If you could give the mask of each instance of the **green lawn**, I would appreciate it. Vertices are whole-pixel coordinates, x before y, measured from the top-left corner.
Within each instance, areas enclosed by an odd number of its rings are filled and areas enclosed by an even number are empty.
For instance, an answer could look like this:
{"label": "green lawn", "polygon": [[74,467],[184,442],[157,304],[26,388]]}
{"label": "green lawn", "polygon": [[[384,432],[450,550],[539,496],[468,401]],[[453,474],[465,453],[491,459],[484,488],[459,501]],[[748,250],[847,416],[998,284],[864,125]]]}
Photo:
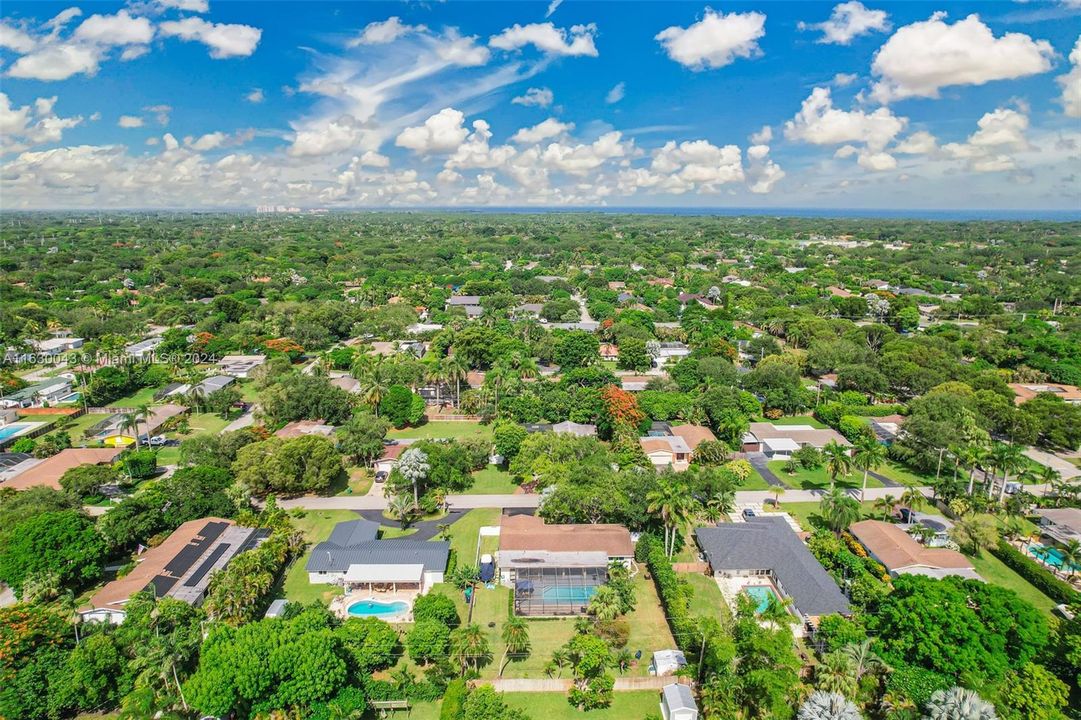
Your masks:
{"label": "green lawn", "polygon": [[372,472],[369,468],[357,467],[348,469],[348,480],[342,488],[335,494],[344,496],[353,495],[365,495],[369,492],[374,481]]}
{"label": "green lawn", "polygon": [[474,436],[489,438],[493,435],[490,427],[477,422],[465,421],[437,421],[426,423],[418,427],[412,427],[399,430],[393,428],[387,433],[389,438],[435,439],[440,438],[460,438]]}
{"label": "green lawn", "polygon": [[510,473],[495,465],[489,465],[484,469],[473,473],[474,483],[466,492],[466,494],[513,494],[519,489],[518,485],[512,481]]}
{"label": "green lawn", "polygon": [[1000,586],[1014,591],[1023,599],[1042,611],[1049,614],[1055,603],[1018,574],[989,552],[985,550],[979,557],[968,556],[977,572],[987,581]]}
{"label": "green lawn", "polygon": [[498,508],[481,508],[471,510],[463,515],[449,527],[451,549],[456,555],[460,565],[476,564],[479,533],[480,526],[498,526],[500,522],[501,512]]}
{"label": "green lawn", "polygon": [[259,391],[253,382],[249,381],[241,381],[238,385],[243,400],[248,403],[255,403],[259,401]]}
{"label": "green lawn", "polygon": [[508,705],[524,710],[533,720],[568,720],[572,718],[591,720],[641,720],[650,716],[660,717],[659,698],[659,691],[615,692],[611,707],[583,712],[571,706],[564,695],[559,693],[504,693],[504,699]]}
{"label": "green lawn", "polygon": [[633,653],[641,649],[644,658],[637,665],[628,670],[626,674],[630,676],[644,676],[648,674],[648,664],[653,652],[657,650],[672,649],[676,647],[666,620],[664,611],[652,580],[645,580],[644,573],[640,572],[633,579],[637,601],[635,609],[626,618],[630,624],[631,630],[627,648]]}
{"label": "green lawn", "polygon": [[[774,460],[767,463],[768,467],[786,484],[790,487],[798,489],[828,489],[830,482],[829,476],[824,466],[814,470],[808,470],[801,467],[795,474],[790,474],[784,470],[787,461]],[[839,476],[836,485],[845,488],[858,488],[862,486],[862,473],[854,472],[846,476]],[[881,482],[872,477],[868,477],[867,487],[884,487]]]}
{"label": "green lawn", "polygon": [[179,446],[166,446],[158,450],[157,455],[157,461],[159,466],[171,465],[175,465],[179,464],[180,456],[180,450]]}
{"label": "green lawn", "polygon": [[99,414],[89,413],[76,418],[73,423],[67,430],[71,437],[74,443],[78,444],[83,438],[83,433],[91,427],[111,416],[103,413]]}
{"label": "green lawn", "polygon": [[[782,495],[780,511],[789,513],[805,530],[810,531],[815,528],[815,524],[811,522],[812,518],[818,519],[820,506],[818,502],[785,502]],[[881,520],[881,514],[875,514],[874,501],[866,501],[861,506],[863,518],[874,517]],[[772,508],[772,503],[767,507]]]}
{"label": "green lawn", "polygon": [[116,400],[108,404],[109,407],[124,408],[137,408],[142,405],[150,405],[154,403],[154,395],[161,388],[157,387],[143,388],[130,395]]}
{"label": "green lawn", "polygon": [[[332,598],[340,594],[343,589],[334,585],[309,583],[305,567],[310,553],[310,548],[289,567],[276,597],[283,597],[291,601],[306,603],[318,601],[328,604]],[[357,519],[359,517],[355,512],[346,510],[303,510],[303,517],[292,516],[292,521],[295,527],[304,533],[306,540],[311,546],[328,538],[334,526],[340,522]]]}
{"label": "green lawn", "polygon": [[718,618],[718,616],[726,617],[730,615],[730,611],[714,578],[700,573],[683,573],[679,576],[688,582],[693,590],[690,606],[691,613],[696,616]]}
{"label": "green lawn", "polygon": [[767,490],[770,486],[757,470],[752,468],[751,473],[744,482],[740,483],[736,488],[738,490]]}
{"label": "green lawn", "polygon": [[[925,475],[914,469],[892,460],[887,460],[883,465],[877,468],[876,472],[894,481],[905,485],[928,486],[932,485],[934,480],[934,475]],[[952,468],[948,469],[952,472]],[[945,472],[946,468],[942,470]]]}

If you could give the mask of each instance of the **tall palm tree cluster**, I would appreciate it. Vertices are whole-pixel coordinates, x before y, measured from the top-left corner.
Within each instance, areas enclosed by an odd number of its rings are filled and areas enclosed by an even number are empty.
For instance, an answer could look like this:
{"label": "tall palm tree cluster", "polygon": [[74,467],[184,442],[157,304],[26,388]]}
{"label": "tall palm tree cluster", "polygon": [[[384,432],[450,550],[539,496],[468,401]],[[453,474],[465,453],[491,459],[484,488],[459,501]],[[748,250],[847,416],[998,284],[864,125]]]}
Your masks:
{"label": "tall palm tree cluster", "polygon": [[[672,557],[678,549],[677,545],[684,527],[697,518],[713,523],[719,521],[722,516],[733,512],[735,508],[735,484],[724,478],[714,485],[710,497],[697,498],[692,494],[687,481],[682,477],[671,474],[660,477],[657,487],[646,496],[648,512],[660,518],[664,532],[664,548],[668,557]],[[687,472],[693,473],[694,469]]]}

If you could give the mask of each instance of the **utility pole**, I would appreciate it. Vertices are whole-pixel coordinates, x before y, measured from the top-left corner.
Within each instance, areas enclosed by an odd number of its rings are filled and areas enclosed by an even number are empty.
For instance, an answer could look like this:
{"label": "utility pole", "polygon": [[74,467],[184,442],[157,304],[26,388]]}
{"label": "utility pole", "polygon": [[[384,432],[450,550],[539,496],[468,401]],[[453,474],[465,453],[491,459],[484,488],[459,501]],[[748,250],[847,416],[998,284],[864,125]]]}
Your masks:
{"label": "utility pole", "polygon": [[942,462],[944,453],[946,448],[944,447],[939,449],[940,450],[936,472],[936,486],[939,480]]}

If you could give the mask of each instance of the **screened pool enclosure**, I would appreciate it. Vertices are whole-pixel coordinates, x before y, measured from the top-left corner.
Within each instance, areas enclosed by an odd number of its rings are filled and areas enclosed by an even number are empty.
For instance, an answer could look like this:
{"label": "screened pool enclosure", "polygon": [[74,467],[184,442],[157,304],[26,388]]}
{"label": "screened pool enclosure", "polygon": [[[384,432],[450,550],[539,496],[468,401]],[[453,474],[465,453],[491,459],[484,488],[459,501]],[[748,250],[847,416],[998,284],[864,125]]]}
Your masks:
{"label": "screened pool enclosure", "polygon": [[501,569],[514,590],[514,602],[515,614],[525,616],[565,616],[585,614],[589,601],[598,586],[606,582],[608,575],[606,554],[597,552],[571,553],[524,552],[503,552]]}

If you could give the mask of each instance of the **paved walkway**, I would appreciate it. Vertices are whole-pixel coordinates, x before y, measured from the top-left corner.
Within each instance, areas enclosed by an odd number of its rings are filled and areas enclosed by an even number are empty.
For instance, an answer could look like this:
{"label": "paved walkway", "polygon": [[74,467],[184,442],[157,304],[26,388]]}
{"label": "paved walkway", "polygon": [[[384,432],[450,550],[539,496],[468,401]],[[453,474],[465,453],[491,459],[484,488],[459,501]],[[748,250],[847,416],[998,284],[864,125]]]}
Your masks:
{"label": "paved walkway", "polygon": [[747,453],[747,460],[769,485],[789,488],[768,466],[768,461],[763,453]]}
{"label": "paved walkway", "polygon": [[253,425],[255,421],[254,415],[255,407],[254,405],[250,410],[240,416],[226,426],[221,431],[222,433],[236,431]]}

